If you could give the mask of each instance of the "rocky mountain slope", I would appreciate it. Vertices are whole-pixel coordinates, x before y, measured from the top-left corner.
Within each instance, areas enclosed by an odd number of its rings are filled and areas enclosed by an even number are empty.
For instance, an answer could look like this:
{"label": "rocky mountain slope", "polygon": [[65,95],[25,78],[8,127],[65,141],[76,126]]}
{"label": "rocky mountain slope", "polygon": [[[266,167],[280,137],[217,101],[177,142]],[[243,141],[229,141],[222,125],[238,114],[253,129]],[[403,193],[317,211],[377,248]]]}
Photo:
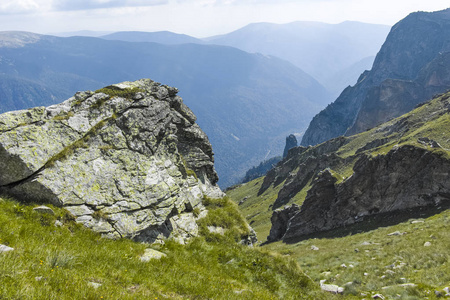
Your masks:
{"label": "rocky mountain slope", "polygon": [[152,242],[170,237],[183,241],[198,234],[196,219],[205,212],[201,201],[204,196],[219,197],[224,195],[217,186],[218,177],[215,171],[212,148],[206,135],[195,122],[197,118],[177,94],[178,90],[146,79],[133,82],[126,82],[106,87],[95,92],[79,92],[73,97],[60,104],[0,114],[0,192],[19,199],[62,206],[76,217],[76,221],[107,236],[133,238],[141,241]]}
{"label": "rocky mountain slope", "polygon": [[355,224],[365,224],[360,222],[376,216],[382,225],[383,216],[390,215],[393,220],[403,212],[410,210],[418,214],[430,207],[450,207],[449,169],[450,165],[450,140],[448,134],[450,126],[450,93],[442,95],[406,114],[398,118],[362,133],[348,137],[339,137],[313,147],[299,147],[291,149],[286,157],[263,178],[247,183],[252,187],[251,191],[245,186],[236,188],[229,193],[237,202],[241,196],[247,193],[247,199],[241,207],[244,211],[254,211],[250,209],[258,202],[260,214],[248,215],[250,222],[254,221],[256,231],[268,232],[269,212],[264,211],[268,208],[276,209],[272,216],[272,227],[268,239],[272,241],[280,239],[287,240],[302,238],[326,231],[338,229]]}
{"label": "rocky mountain slope", "polygon": [[304,130],[311,118],[331,100],[323,87],[308,75],[288,62],[272,57],[247,53],[229,47],[191,44],[177,45],[165,45],[154,43],[134,43],[83,37],[61,38],[18,32],[5,32],[0,34],[0,70],[9,81],[1,83],[2,92],[5,96],[0,104],[0,112],[57,103],[79,91],[98,88],[112,83],[149,77],[159,82],[164,82],[179,88],[185,101],[198,117],[199,124],[208,135],[216,153],[216,167],[221,179],[219,185],[228,186],[241,178],[247,169],[263,160],[267,153],[280,153],[284,146],[284,137],[290,133]]}
{"label": "rocky mountain slope", "polygon": [[345,89],[335,101],[315,117],[310,124],[302,140],[301,145],[314,145],[338,136],[355,134],[410,111],[415,105],[428,99],[434,94],[446,91],[450,88],[450,76],[448,71],[450,64],[450,9],[431,13],[423,12],[412,13],[393,27],[380,51],[376,57],[372,70],[361,75],[356,85]]}
{"label": "rocky mountain slope", "polygon": [[[360,73],[371,67],[373,61],[370,57],[374,56],[379,50],[389,31],[389,26],[347,21],[339,24],[329,24],[317,22],[303,22],[299,21],[285,24],[259,23],[251,24],[228,34],[212,37],[205,39],[210,43],[235,47],[248,52],[272,55],[288,60],[315,78],[334,95],[338,95],[347,86],[354,85]],[[349,69],[358,68],[356,73],[353,69],[350,77]],[[342,74],[345,69],[346,73]]]}

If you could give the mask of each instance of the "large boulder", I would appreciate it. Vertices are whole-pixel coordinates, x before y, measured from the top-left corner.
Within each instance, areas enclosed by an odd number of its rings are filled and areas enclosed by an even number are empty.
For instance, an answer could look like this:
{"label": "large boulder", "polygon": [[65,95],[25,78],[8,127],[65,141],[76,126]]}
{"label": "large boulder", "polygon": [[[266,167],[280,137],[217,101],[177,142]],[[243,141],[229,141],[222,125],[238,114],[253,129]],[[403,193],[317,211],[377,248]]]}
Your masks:
{"label": "large boulder", "polygon": [[171,236],[184,240],[198,232],[194,210],[204,210],[201,200],[203,196],[219,197],[223,195],[216,184],[218,177],[215,171],[212,148],[206,135],[195,122],[197,118],[177,94],[177,89],[161,85],[148,79],[133,82],[126,82],[110,86],[94,92],[79,92],[73,97],[58,105],[11,112],[0,115],[0,190],[21,200],[52,204],[64,207],[75,216],[77,221],[109,237],[126,237],[148,242],[152,242]]}

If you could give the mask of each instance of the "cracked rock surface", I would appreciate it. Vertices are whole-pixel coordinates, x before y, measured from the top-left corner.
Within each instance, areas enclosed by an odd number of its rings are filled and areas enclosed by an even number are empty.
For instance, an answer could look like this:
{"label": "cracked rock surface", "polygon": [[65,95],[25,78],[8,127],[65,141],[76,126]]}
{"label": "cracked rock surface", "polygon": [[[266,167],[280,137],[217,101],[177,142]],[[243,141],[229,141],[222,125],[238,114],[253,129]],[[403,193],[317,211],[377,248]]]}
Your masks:
{"label": "cracked rock surface", "polygon": [[203,196],[216,197],[224,196],[216,184],[218,177],[215,171],[212,148],[206,135],[195,122],[197,118],[177,94],[177,89],[161,85],[149,79],[144,79],[133,82],[126,82],[110,86],[95,92],[79,92],[73,97],[58,105],[11,112],[0,115],[0,188],[2,192],[23,200],[52,204],[64,207],[74,215],[77,221],[94,230],[110,237],[126,237],[148,242],[153,242],[169,237],[183,241],[197,234],[198,230],[193,209],[204,210],[201,200]]}

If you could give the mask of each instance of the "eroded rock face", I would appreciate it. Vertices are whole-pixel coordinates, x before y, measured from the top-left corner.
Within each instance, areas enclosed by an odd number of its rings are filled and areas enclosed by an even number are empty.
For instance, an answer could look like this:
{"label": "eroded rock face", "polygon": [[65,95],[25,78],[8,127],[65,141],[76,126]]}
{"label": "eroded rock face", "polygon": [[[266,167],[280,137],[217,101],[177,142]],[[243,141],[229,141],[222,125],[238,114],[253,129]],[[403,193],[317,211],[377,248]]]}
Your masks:
{"label": "eroded rock face", "polygon": [[216,185],[218,177],[215,171],[212,148],[206,135],[195,122],[196,117],[177,94],[177,89],[161,85],[148,79],[133,82],[126,82],[110,86],[97,92],[80,92],[62,104],[0,114],[0,187],[3,192],[21,199],[63,206],[75,216],[77,221],[96,231],[111,237],[125,237],[151,242],[170,236],[183,240],[197,234],[198,229],[192,211],[196,208],[203,210],[201,200],[203,196],[218,197],[224,195]]}
{"label": "eroded rock face", "polygon": [[283,238],[284,240],[354,224],[366,216],[399,211],[416,208],[438,205],[445,201],[450,201],[450,163],[441,153],[413,146],[407,145],[392,150],[387,154],[374,157],[362,156],[356,163],[354,167],[354,174],[342,183],[338,183],[329,170],[325,170],[318,175],[308,193],[299,213],[295,214],[289,221],[289,225]]}
{"label": "eroded rock face", "polygon": [[336,100],[313,118],[301,141],[301,145],[316,145],[332,138],[344,135],[352,135],[366,130],[412,110],[416,105],[428,99],[433,95],[447,91],[450,87],[450,9],[434,12],[414,12],[393,26],[385,42],[377,55],[371,70],[363,73],[354,86],[346,88]]}

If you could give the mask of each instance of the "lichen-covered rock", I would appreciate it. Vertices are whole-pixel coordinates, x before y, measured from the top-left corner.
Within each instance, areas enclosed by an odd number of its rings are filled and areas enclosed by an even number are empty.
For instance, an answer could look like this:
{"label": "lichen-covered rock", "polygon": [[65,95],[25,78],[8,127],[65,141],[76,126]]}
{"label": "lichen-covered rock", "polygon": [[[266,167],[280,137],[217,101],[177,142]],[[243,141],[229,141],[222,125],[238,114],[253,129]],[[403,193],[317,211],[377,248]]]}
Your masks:
{"label": "lichen-covered rock", "polygon": [[148,79],[133,82],[126,82],[110,86],[94,92],[79,92],[73,97],[58,105],[0,114],[0,188],[3,192],[21,199],[63,206],[75,216],[77,221],[109,237],[127,237],[149,242],[172,236],[183,240],[197,234],[195,219],[192,213],[194,208],[204,209],[201,203],[202,196],[219,197],[223,195],[216,184],[218,177],[215,171],[212,148],[206,135],[195,122],[196,117],[177,94],[177,89],[161,85]]}

